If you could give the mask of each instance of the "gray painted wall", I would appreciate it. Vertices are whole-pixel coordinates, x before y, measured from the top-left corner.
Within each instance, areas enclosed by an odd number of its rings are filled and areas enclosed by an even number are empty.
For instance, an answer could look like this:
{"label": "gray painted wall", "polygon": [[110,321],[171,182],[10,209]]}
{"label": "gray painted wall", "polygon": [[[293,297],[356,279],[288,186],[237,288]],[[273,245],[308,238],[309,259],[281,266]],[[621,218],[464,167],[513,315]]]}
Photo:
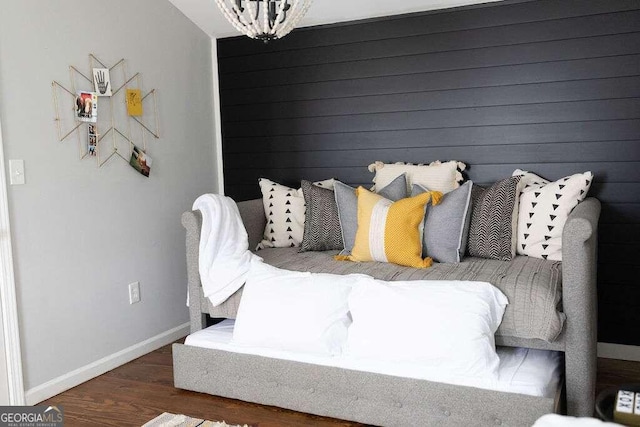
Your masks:
{"label": "gray painted wall", "polygon": [[[5,159],[24,159],[27,185],[9,187],[9,196],[26,389],[31,388],[187,322],[184,235],[179,218],[198,195],[216,189],[213,153],[211,55],[210,38],[165,0],[56,1],[22,0],[2,2],[0,14],[0,115],[3,124]],[[151,178],[144,178],[119,158],[98,169],[92,160],[79,161],[76,141],[57,142],[51,96],[51,80],[69,84],[68,66],[72,64],[87,71],[90,51],[109,64],[125,57],[129,73],[142,72],[144,88],[157,88],[162,139],[149,142],[149,153],[153,159]],[[127,283],[140,280],[142,300],[140,304],[128,305]]]}
{"label": "gray painted wall", "polygon": [[475,183],[490,183],[510,175],[517,168],[527,169],[553,180],[590,169],[596,175],[591,193],[603,202],[599,238],[599,341],[640,346],[640,334],[628,326],[640,323],[638,275],[640,246],[640,2],[636,0],[542,0],[495,3],[490,5],[299,30],[268,46],[243,37],[219,40],[218,49],[220,71],[225,189],[226,194],[239,200],[260,197],[257,179],[262,176],[291,185],[298,185],[301,179],[317,180],[335,177],[347,183],[369,185],[372,175],[365,167],[376,160],[424,163],[439,159],[464,161],[470,166],[466,173]]}

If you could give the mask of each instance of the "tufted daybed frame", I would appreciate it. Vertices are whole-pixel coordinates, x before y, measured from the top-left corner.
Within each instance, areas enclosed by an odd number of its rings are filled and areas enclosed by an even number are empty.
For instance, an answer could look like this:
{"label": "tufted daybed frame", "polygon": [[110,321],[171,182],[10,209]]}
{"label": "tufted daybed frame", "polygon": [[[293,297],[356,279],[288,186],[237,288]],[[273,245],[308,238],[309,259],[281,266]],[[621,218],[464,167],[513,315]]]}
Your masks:
{"label": "tufted daybed frame", "polygon": [[[561,351],[565,354],[564,383],[567,397],[560,386],[554,398],[535,397],[343,369],[175,344],[173,345],[174,381],[176,387],[235,399],[282,407],[303,412],[377,425],[515,425],[530,425],[544,413],[567,411],[569,415],[588,416],[593,415],[596,372],[597,316],[596,270],[597,228],[601,205],[597,199],[587,198],[572,211],[563,231],[562,291],[562,310],[566,316],[563,330],[553,342],[514,336],[496,336],[497,345]],[[186,229],[187,258],[191,333],[206,327],[206,317],[234,319],[241,296],[241,290],[217,307],[212,307],[202,293],[198,265],[201,218],[199,211],[183,213],[182,222]],[[255,247],[262,237],[265,221],[262,201],[258,199],[237,203],[248,233],[250,247]]]}

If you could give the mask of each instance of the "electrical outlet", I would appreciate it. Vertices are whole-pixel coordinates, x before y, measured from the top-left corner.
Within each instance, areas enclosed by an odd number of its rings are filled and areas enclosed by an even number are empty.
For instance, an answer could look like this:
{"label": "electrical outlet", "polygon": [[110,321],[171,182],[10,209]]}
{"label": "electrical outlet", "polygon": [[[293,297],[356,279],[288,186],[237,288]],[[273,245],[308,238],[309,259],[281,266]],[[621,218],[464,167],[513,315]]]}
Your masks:
{"label": "electrical outlet", "polygon": [[133,282],[135,283],[131,283],[128,285],[129,293],[129,300],[130,304],[134,304],[140,302],[141,298],[140,293],[140,287],[139,282]]}

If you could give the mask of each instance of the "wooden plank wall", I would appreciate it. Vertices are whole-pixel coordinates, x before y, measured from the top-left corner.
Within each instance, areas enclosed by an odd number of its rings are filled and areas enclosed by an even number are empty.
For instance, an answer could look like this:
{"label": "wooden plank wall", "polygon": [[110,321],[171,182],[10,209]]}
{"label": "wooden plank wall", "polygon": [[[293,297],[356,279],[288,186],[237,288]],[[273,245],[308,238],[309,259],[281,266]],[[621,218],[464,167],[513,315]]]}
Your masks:
{"label": "wooden plank wall", "polygon": [[302,179],[316,180],[335,177],[349,184],[369,184],[372,176],[365,167],[374,160],[422,162],[455,159],[468,163],[468,177],[478,183],[488,183],[509,176],[515,168],[529,169],[551,180],[590,169],[596,176],[591,193],[603,202],[600,232],[599,293],[600,342],[640,345],[640,207],[640,0],[543,0],[512,2],[298,30],[279,41],[266,45],[241,36],[218,41],[222,114],[225,192],[239,201],[260,196],[256,178],[265,177],[294,186]]}

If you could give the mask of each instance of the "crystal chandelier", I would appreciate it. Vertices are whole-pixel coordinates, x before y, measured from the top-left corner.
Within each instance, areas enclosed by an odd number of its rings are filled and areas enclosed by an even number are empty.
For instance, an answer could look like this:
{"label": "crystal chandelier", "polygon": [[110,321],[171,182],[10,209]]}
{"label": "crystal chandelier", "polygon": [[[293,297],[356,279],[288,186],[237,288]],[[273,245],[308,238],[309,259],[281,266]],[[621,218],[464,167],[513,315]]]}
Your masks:
{"label": "crystal chandelier", "polygon": [[226,18],[236,29],[249,37],[267,42],[283,37],[291,31],[306,13],[311,4],[311,0],[215,0]]}

